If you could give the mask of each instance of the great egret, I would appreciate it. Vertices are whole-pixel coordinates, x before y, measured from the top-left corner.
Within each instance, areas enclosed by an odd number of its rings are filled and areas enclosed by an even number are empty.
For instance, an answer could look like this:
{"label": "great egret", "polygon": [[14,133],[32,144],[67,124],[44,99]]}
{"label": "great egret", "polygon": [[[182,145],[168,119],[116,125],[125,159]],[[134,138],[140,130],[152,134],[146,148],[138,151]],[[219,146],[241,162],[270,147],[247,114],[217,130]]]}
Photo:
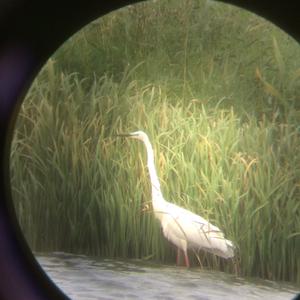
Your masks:
{"label": "great egret", "polygon": [[185,209],[166,201],[163,197],[161,190],[159,181],[155,167],[154,158],[154,153],[149,139],[146,133],[142,131],[138,131],[126,134],[118,134],[117,136],[129,137],[135,139],[141,140],[145,145],[147,152],[147,164],[151,181],[152,193],[152,203],[154,212],[156,217],[160,222],[164,236],[173,244],[177,247],[177,257],[176,262],[179,263],[180,255],[180,251],[183,251],[185,260],[185,264],[188,268],[190,265],[187,249],[192,249],[196,251],[202,249],[221,257],[226,258],[230,258],[234,256],[234,246],[232,242],[224,238],[224,235],[219,228],[211,224],[203,218]]}

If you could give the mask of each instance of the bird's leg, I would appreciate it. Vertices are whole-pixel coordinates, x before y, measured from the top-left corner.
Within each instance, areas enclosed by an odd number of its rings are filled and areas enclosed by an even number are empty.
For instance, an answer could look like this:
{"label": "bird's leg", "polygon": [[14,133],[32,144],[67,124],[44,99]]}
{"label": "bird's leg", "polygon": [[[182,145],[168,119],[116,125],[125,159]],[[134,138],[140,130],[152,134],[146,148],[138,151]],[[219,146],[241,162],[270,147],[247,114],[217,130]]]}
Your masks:
{"label": "bird's leg", "polygon": [[188,256],[187,251],[184,251],[185,261],[186,267],[188,267],[189,269],[190,265],[190,264]]}
{"label": "bird's leg", "polygon": [[180,250],[181,249],[177,248],[177,253],[176,260],[176,264],[179,265],[180,263]]}
{"label": "bird's leg", "polygon": [[197,252],[195,250],[194,252],[195,256],[196,256],[201,268],[203,268],[203,266],[201,262],[201,260]]}

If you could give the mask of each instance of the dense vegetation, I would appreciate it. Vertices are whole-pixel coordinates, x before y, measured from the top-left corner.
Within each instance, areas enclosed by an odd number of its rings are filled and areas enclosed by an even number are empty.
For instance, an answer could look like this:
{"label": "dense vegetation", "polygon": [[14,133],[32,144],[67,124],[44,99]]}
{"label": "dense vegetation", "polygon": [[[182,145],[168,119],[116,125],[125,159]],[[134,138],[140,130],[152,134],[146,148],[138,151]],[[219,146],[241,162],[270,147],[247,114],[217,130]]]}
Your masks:
{"label": "dense vegetation", "polygon": [[200,252],[202,266],[272,279],[300,282],[300,139],[299,135],[300,97],[300,54],[298,45],[290,38],[265,20],[233,7],[209,1],[171,1],[144,2],[121,10],[95,21],[74,36],[58,50],[45,66],[34,82],[20,110],[11,150],[11,178],[13,197],[18,219],[30,246],[37,251],[63,251],[113,257],[152,259],[166,263],[174,263],[174,250],[162,237],[159,226],[151,214],[150,188],[143,146],[136,141],[117,140],[113,134],[141,129],[148,133],[155,148],[156,160],[165,198],[197,213],[219,226],[237,246],[237,255],[233,260],[227,261]]}

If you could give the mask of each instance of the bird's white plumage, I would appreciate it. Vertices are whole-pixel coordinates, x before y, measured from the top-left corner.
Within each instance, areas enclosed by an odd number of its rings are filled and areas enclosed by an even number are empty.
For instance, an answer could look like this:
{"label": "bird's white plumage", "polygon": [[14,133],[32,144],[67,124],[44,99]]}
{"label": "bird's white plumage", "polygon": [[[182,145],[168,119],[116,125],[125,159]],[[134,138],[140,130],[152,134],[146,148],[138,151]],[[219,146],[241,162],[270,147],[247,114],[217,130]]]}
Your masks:
{"label": "bird's white plumage", "polygon": [[127,136],[141,140],[145,145],[147,152],[147,164],[151,181],[152,193],[152,199],[153,209],[156,217],[160,222],[164,236],[179,249],[185,253],[186,261],[188,264],[187,249],[191,249],[198,250],[202,249],[224,258],[230,258],[234,256],[234,246],[232,242],[225,239],[224,235],[219,228],[211,224],[203,218],[185,209],[166,201],[163,197],[155,167],[153,150],[147,134],[142,131],[137,131],[126,135]]}
{"label": "bird's white plumage", "polygon": [[219,228],[213,225],[203,218],[191,212],[172,203],[166,202],[165,208],[160,211],[156,211],[155,213],[157,217],[161,222],[163,233],[168,240],[185,252],[188,249],[198,250],[202,249],[222,257],[227,258],[233,257],[234,255],[232,242],[225,239],[223,234]]}

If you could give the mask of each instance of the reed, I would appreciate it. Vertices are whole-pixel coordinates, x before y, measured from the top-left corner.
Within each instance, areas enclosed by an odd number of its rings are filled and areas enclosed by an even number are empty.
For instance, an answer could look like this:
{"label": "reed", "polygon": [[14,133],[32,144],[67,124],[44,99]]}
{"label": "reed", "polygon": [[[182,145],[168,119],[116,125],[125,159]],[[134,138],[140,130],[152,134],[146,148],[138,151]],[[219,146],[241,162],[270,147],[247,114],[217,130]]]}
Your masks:
{"label": "reed", "polygon": [[[148,133],[155,148],[156,162],[163,192],[166,199],[201,215],[224,230],[227,237],[237,245],[237,256],[231,261],[227,262],[204,253],[200,254],[202,266],[235,273],[279,280],[288,280],[300,283],[300,201],[299,184],[300,174],[299,103],[299,69],[293,65],[296,59],[284,56],[286,52],[297,53],[291,40],[282,45],[284,37],[264,21],[230,7],[225,9],[208,1],[169,1],[163,4],[159,1],[152,5],[133,6],[95,22],[69,41],[45,66],[33,84],[20,111],[11,149],[11,180],[14,203],[17,215],[27,241],[35,251],[63,251],[110,257],[151,259],[167,263],[174,263],[174,250],[164,239],[151,211],[150,187],[143,145],[133,141],[125,141],[114,138],[114,134],[142,129]],[[258,57],[257,46],[270,54],[266,58]],[[273,34],[268,41],[265,31]],[[248,42],[248,57],[244,48]],[[238,21],[242,27],[235,27]]]}

